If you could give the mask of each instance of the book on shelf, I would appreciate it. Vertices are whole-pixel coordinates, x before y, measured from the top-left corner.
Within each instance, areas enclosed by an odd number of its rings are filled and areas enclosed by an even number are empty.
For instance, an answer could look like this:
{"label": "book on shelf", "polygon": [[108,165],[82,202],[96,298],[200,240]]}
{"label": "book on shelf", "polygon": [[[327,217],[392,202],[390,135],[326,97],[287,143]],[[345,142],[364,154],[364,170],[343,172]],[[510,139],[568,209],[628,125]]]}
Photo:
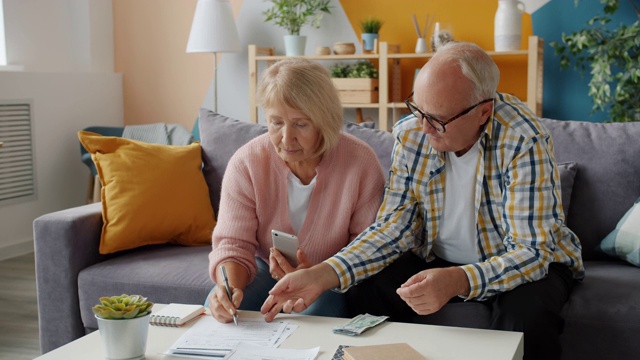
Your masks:
{"label": "book on shelf", "polygon": [[150,317],[150,325],[177,327],[182,326],[186,323],[205,313],[205,309],[202,305],[171,303],[161,309],[156,313],[152,313]]}
{"label": "book on shelf", "polygon": [[391,359],[416,360],[425,360],[426,357],[417,352],[413,347],[406,343],[394,343],[390,344],[371,345],[344,347],[343,350],[343,360],[374,360]]}

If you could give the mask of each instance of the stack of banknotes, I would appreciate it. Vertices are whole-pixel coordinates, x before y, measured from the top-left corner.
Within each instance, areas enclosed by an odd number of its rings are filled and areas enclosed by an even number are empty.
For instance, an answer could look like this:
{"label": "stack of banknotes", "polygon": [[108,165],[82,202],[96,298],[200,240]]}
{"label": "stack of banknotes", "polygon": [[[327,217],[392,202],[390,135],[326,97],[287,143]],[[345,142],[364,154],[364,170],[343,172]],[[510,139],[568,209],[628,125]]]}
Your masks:
{"label": "stack of banknotes", "polygon": [[340,326],[333,328],[333,333],[339,334],[343,334],[352,336],[356,336],[373,327],[385,321],[389,316],[376,316],[368,314],[360,314],[355,317],[348,322]]}

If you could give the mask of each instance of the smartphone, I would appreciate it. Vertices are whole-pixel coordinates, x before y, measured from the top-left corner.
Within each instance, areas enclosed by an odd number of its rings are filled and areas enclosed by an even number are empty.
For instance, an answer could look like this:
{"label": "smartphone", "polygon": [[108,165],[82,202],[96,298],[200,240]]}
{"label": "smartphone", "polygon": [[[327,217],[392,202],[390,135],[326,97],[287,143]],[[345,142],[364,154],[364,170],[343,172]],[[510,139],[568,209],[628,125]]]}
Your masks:
{"label": "smartphone", "polygon": [[298,262],[296,254],[299,246],[299,241],[297,236],[293,235],[280,231],[276,230],[272,230],[272,241],[274,246],[287,260],[294,267],[298,265]]}

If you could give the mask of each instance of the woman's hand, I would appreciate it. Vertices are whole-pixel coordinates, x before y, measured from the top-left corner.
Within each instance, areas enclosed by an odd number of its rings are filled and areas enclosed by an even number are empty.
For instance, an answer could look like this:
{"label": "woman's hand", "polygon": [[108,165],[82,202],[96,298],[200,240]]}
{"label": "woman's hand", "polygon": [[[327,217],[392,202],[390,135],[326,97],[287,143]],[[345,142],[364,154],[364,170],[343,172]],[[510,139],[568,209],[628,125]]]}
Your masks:
{"label": "woman's hand", "polygon": [[269,261],[270,273],[273,278],[277,281],[279,280],[287,274],[296,270],[308,268],[312,266],[311,262],[301,249],[297,249],[296,256],[299,263],[297,267],[293,267],[280,252],[275,247],[270,249]]}
{"label": "woman's hand", "polygon": [[240,305],[243,298],[243,291],[240,289],[231,287],[230,290],[232,294],[233,302],[229,300],[224,284],[220,284],[215,287],[215,291],[209,295],[208,299],[209,301],[209,308],[213,317],[218,321],[222,323],[228,323],[234,320],[232,315],[237,312],[237,309]]}
{"label": "woman's hand", "polygon": [[216,285],[215,290],[208,296],[209,304],[209,308],[213,317],[220,322],[227,323],[233,321],[233,314],[237,314],[237,309],[240,305],[244,295],[243,290],[248,282],[249,275],[246,269],[240,264],[233,261],[227,261],[222,264],[225,268],[228,279],[229,287],[231,294],[232,300],[230,300],[226,290],[224,278],[222,270],[222,266],[218,266],[215,273]]}

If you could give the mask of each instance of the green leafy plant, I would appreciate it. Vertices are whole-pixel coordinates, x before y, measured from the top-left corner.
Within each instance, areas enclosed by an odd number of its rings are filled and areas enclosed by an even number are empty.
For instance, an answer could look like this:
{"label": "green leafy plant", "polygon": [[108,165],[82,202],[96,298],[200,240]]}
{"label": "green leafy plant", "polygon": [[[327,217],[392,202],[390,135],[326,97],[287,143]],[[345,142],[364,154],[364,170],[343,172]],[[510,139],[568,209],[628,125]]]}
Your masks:
{"label": "green leafy plant", "polygon": [[320,23],[323,17],[324,13],[330,14],[329,0],[267,0],[274,5],[263,12],[266,22],[273,22],[277,25],[287,30],[290,35],[300,35],[300,29],[307,24],[316,29],[320,27]]}
{"label": "green leafy plant", "polygon": [[330,75],[333,78],[346,78],[349,72],[350,66],[349,64],[342,64],[338,63],[329,67]]}
{"label": "green leafy plant", "polygon": [[119,296],[103,297],[99,299],[101,303],[92,307],[93,313],[97,316],[104,319],[130,319],[144,316],[150,313],[154,302],[147,301],[147,298],[137,295],[131,295],[123,294]]}
{"label": "green leafy plant", "polygon": [[331,77],[336,78],[378,78],[378,71],[370,61],[364,60],[363,61],[359,61],[354,64],[346,64],[338,63],[333,65],[329,67]]}
{"label": "green leafy plant", "polygon": [[593,99],[592,113],[598,110],[610,111],[611,122],[619,122],[640,121],[640,64],[640,12],[635,4],[629,0],[634,8],[639,19],[630,25],[620,24],[616,27],[606,26],[612,21],[611,17],[618,9],[620,0],[599,0],[604,6],[604,15],[598,15],[589,20],[585,28],[568,35],[562,34],[562,43],[549,43],[560,57],[560,64],[563,69],[569,68],[573,61],[573,67],[583,74],[588,70],[591,76],[588,95]]}
{"label": "green leafy plant", "polygon": [[360,27],[362,31],[362,33],[369,33],[378,34],[380,29],[384,23],[384,22],[377,18],[373,17],[370,16],[360,22]]}

